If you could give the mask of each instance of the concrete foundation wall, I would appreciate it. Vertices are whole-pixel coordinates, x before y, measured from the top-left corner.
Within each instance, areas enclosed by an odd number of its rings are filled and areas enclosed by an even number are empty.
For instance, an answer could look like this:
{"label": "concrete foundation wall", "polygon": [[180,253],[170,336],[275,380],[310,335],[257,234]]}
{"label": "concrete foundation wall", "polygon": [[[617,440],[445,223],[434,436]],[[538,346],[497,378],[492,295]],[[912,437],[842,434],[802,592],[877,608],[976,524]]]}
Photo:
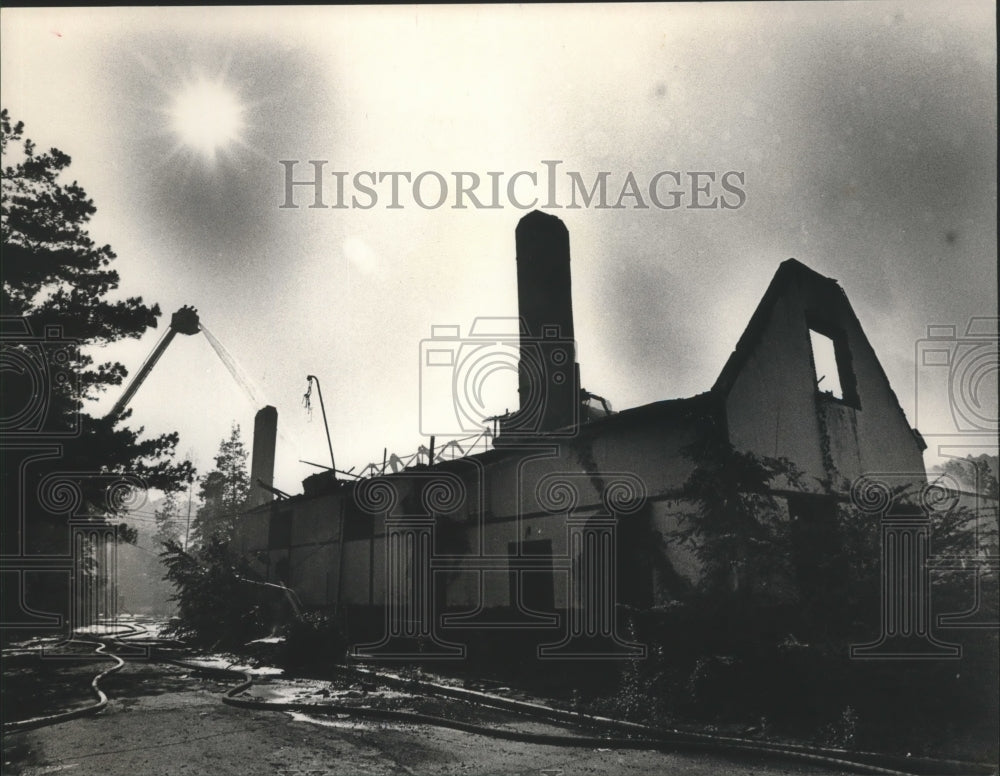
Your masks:
{"label": "concrete foundation wall", "polygon": [[[598,490],[622,481],[653,500],[678,489],[694,467],[680,452],[698,436],[700,419],[653,418],[620,428],[612,424],[597,425],[581,439],[493,455],[493,460],[463,459],[432,470],[415,470],[385,477],[398,497],[389,518],[420,514],[424,507],[419,491],[422,484],[439,478],[458,485],[449,512],[439,515],[434,533],[435,559],[448,555],[463,559],[461,563],[434,571],[437,584],[445,584],[443,604],[453,611],[511,606],[511,574],[506,561],[521,542],[550,549],[554,568],[522,573],[552,575],[552,603],[557,610],[569,607],[569,531],[566,521],[608,514]],[[260,552],[268,558],[268,577],[276,582],[280,562],[287,557],[288,581],[308,607],[385,605],[386,597],[386,515],[359,511],[356,486],[350,484],[328,494],[272,504],[269,512],[259,509],[243,517],[237,543],[245,557]],[[268,547],[269,523],[273,520],[290,519],[290,545],[280,548]],[[653,511],[629,519],[657,521],[657,530],[670,530],[662,515],[663,505],[658,503]],[[694,575],[692,560],[677,548],[669,548],[685,574]],[[342,527],[346,515],[369,526],[359,538]],[[564,494],[571,494],[568,502],[559,501]],[[341,549],[341,530],[347,536]]]}

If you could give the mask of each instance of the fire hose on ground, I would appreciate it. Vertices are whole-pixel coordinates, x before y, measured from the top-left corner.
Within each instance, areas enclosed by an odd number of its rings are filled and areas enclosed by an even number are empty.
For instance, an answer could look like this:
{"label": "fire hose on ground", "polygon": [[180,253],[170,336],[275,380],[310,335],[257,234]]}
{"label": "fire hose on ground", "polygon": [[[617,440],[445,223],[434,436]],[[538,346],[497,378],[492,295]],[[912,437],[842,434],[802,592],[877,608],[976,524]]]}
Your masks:
{"label": "fire hose on ground", "polygon": [[[654,750],[667,752],[688,751],[705,753],[749,756],[759,759],[783,759],[848,770],[858,773],[891,776],[912,776],[916,774],[987,776],[996,770],[985,764],[922,758],[904,758],[874,753],[857,753],[787,744],[779,744],[732,737],[661,730],[638,724],[603,718],[436,684],[411,680],[362,669],[339,667],[340,672],[407,690],[411,693],[465,700],[481,707],[514,711],[526,717],[558,722],[576,727],[613,728],[639,735],[635,737],[583,735],[557,735],[504,729],[410,711],[369,708],[333,703],[320,704],[289,701],[270,701],[239,697],[253,686],[254,676],[240,669],[204,666],[186,661],[169,660],[172,664],[194,671],[238,676],[242,680],[222,697],[224,704],[239,708],[301,713],[317,715],[329,714],[346,715],[365,719],[433,725],[496,738],[532,744],[592,748]],[[908,770],[899,770],[903,760]]]}
{"label": "fire hose on ground", "polygon": [[[111,646],[143,646],[150,649],[150,659],[200,673],[240,677],[240,682],[222,696],[223,703],[238,708],[271,711],[346,715],[363,719],[432,725],[490,737],[539,745],[632,750],[682,751],[788,760],[882,776],[944,775],[985,776],[996,773],[996,769],[987,764],[834,750],[725,736],[660,729],[634,723],[589,715],[470,690],[404,678],[359,668],[338,667],[343,674],[374,681],[418,695],[461,700],[483,708],[498,709],[577,728],[613,730],[620,735],[562,735],[488,727],[465,721],[416,712],[355,706],[333,703],[309,703],[290,701],[271,701],[239,697],[253,686],[254,676],[238,668],[222,668],[154,655],[162,641],[122,642],[119,635],[108,636],[101,642],[74,638],[71,642],[95,645],[97,653],[115,661],[115,665],[95,676],[90,685],[98,701],[87,707],[5,724],[4,733],[13,733],[59,723],[99,712],[108,705],[108,698],[99,686],[102,679],[120,670],[126,661],[104,650]],[[137,636],[142,630],[132,628]]]}
{"label": "fire hose on ground", "polygon": [[125,665],[125,661],[116,655],[107,653],[108,643],[77,638],[73,638],[66,643],[85,644],[95,646],[95,653],[103,656],[115,662],[113,666],[97,674],[90,683],[91,692],[98,698],[96,702],[86,706],[49,715],[44,715],[14,722],[4,723],[3,728],[4,733],[10,733],[42,727],[98,713],[104,709],[109,703],[108,696],[100,689],[100,682],[106,677],[119,671]]}

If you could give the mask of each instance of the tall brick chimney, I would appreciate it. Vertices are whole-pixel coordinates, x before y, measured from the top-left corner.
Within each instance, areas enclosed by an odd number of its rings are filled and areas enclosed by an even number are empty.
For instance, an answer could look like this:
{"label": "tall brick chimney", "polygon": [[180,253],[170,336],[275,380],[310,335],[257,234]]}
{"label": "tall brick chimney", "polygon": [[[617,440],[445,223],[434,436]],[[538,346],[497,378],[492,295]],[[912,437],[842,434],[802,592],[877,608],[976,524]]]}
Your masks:
{"label": "tall brick chimney", "polygon": [[578,427],[580,402],[579,373],[575,351],[568,229],[558,217],[534,210],[522,218],[515,231],[519,313],[521,330],[519,365],[519,410],[502,424],[504,432],[519,435],[573,435]]}
{"label": "tall brick chimney", "polygon": [[277,411],[275,407],[268,405],[259,410],[255,416],[251,466],[251,485],[248,506],[253,507],[273,501],[273,494],[258,484],[258,479],[268,486],[273,486],[277,428]]}

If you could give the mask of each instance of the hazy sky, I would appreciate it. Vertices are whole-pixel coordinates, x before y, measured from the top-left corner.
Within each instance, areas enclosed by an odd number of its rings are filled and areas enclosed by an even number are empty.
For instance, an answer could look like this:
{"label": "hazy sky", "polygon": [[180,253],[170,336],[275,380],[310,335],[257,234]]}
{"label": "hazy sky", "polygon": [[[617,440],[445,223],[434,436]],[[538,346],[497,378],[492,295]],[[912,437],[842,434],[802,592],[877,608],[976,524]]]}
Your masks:
{"label": "hazy sky", "polygon": [[[712,385],[781,260],[792,257],[841,282],[911,422],[932,433],[954,425],[944,403],[916,407],[915,387],[947,376],[915,373],[915,350],[930,324],[954,324],[962,336],[970,316],[997,316],[995,14],[993,2],[760,3],[633,6],[308,8],[6,9],[2,11],[2,103],[42,148],[56,146],[73,156],[71,171],[99,207],[90,233],[117,251],[122,293],[158,302],[166,315],[190,303],[280,414],[277,486],[298,493],[300,479],[330,459],[318,409],[310,422],[301,401],[308,373],[321,379],[338,467],[361,467],[389,452],[410,453],[421,443],[420,346],[437,324],[468,327],[476,317],[517,315],[513,227],[525,213],[507,198],[507,182],[518,170],[537,174],[536,188],[522,175],[514,198],[547,200],[545,160],[559,160],[556,202],[569,204],[571,170],[589,185],[603,170],[613,205],[631,171],[642,193],[658,171],[678,171],[686,194],[678,209],[647,207],[552,209],[570,229],[576,333],[583,385],[621,408],[705,391]],[[202,336],[178,338],[133,401],[134,419],[152,432],[176,430],[203,472],[234,420],[250,439],[254,408]],[[308,187],[295,188],[296,208],[286,208],[283,160],[297,160],[295,179],[311,178],[310,160],[324,160],[324,205],[337,204],[335,172],[343,172],[347,200],[370,201],[352,185],[357,172],[440,173],[451,188],[441,207],[420,207],[403,178],[398,208],[389,208],[389,178],[378,184],[376,207],[314,208]],[[480,175],[479,198],[489,204],[490,172],[501,173],[499,207],[455,209],[455,171]],[[690,171],[716,173],[708,199],[720,194],[740,207],[691,209]],[[97,354],[137,369],[163,329]],[[510,373],[489,391],[498,411],[517,405]],[[718,186],[727,171],[739,172],[744,202]],[[425,175],[422,197],[434,205],[437,178]],[[996,397],[996,361],[981,390]]]}

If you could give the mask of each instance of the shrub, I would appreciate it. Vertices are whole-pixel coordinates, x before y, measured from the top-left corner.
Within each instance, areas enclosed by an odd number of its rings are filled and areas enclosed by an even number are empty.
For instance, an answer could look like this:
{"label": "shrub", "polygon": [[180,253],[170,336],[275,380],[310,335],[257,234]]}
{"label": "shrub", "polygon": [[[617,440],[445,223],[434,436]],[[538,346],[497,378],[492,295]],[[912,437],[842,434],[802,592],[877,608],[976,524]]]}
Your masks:
{"label": "shrub", "polygon": [[173,583],[176,592],[170,599],[177,602],[178,614],[167,629],[168,634],[207,648],[235,649],[269,631],[269,615],[276,592],[252,584],[255,575],[243,560],[232,556],[226,543],[213,538],[203,547],[187,552],[175,541],[167,542],[161,556],[167,568],[166,579]]}
{"label": "shrub", "polygon": [[296,672],[326,671],[336,664],[345,662],[347,650],[347,640],[333,617],[322,611],[305,612],[301,617],[291,622],[286,629],[284,648],[280,654],[281,664],[286,670]]}

